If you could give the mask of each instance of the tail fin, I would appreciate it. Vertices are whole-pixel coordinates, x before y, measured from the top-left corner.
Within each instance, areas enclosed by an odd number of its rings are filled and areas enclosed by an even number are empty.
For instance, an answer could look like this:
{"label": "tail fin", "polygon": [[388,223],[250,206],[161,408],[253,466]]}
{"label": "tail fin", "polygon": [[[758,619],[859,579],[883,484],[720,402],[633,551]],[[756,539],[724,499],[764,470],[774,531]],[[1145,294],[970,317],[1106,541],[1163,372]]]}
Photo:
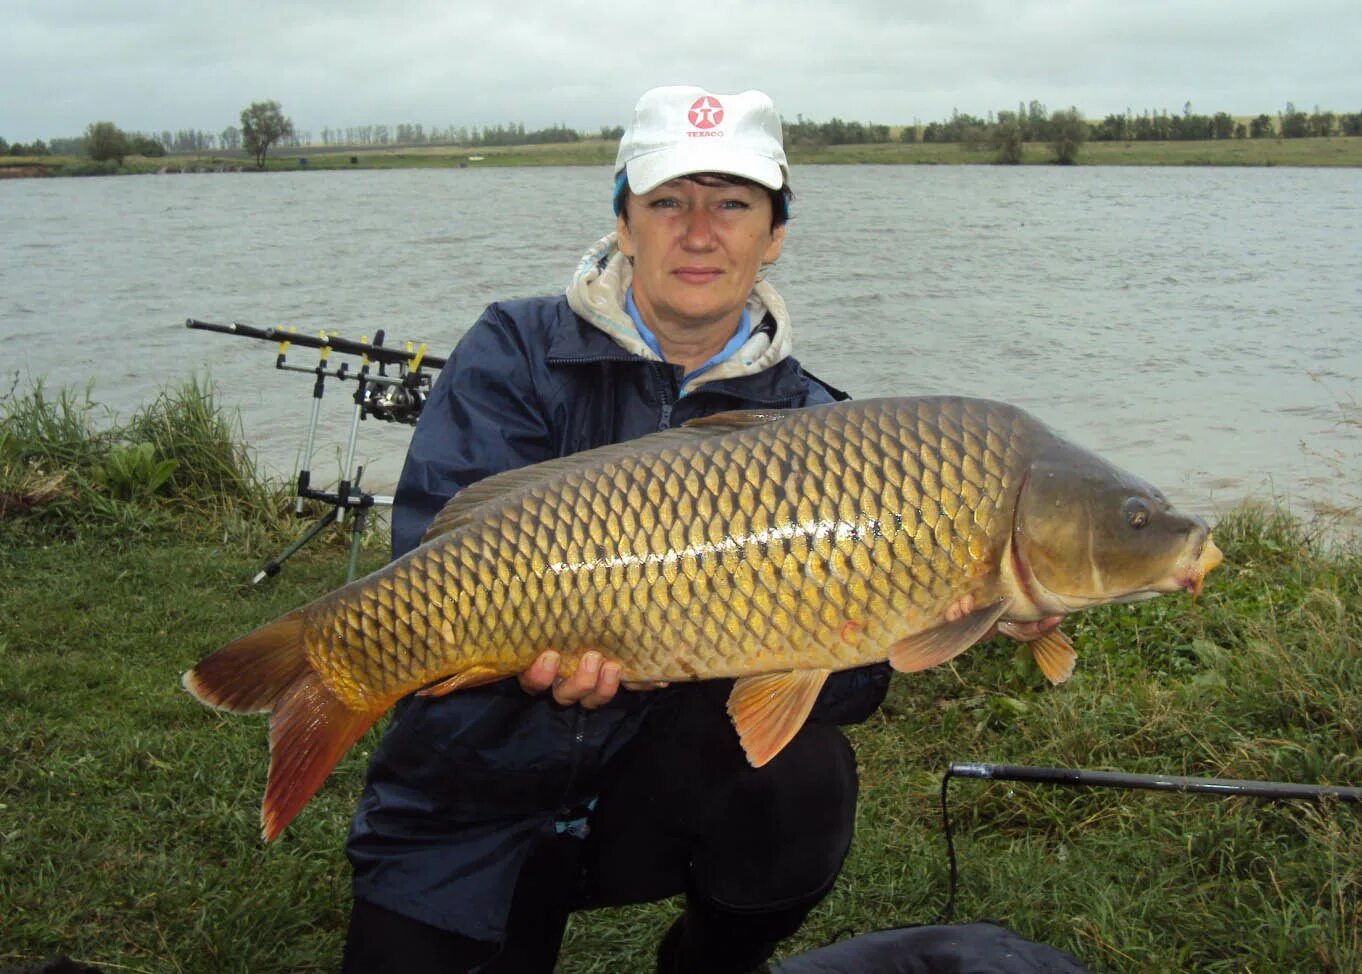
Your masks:
{"label": "tail fin", "polygon": [[200,701],[219,709],[239,713],[270,712],[270,771],[261,813],[263,836],[267,842],[275,838],[313,796],[341,758],[386,708],[359,712],[348,707],[329,690],[309,662],[304,651],[302,610],[297,610],[224,646],[184,674],[183,686]]}
{"label": "tail fin", "polygon": [[289,687],[311,670],[302,645],[302,610],[296,610],[231,642],[202,660],[183,676],[182,683],[187,690],[202,702],[217,709],[238,713],[258,713],[272,710]]}

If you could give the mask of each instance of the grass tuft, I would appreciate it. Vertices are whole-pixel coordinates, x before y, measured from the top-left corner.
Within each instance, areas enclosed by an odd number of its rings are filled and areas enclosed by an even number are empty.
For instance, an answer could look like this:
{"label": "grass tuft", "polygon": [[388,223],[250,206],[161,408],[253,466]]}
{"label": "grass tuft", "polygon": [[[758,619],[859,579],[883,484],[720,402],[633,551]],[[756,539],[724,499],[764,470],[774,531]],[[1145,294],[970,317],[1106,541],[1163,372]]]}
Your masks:
{"label": "grass tuft", "polygon": [[205,382],[196,378],[163,392],[124,423],[90,401],[88,388],[82,395],[65,390],[52,397],[40,382],[22,394],[13,390],[0,401],[0,524],[0,538],[19,528],[19,522],[40,525],[57,537],[97,536],[111,541],[149,532],[155,536],[184,531],[189,522],[208,524],[223,537],[250,547],[273,542],[289,528],[290,486],[265,481],[241,437],[239,419],[222,408]]}

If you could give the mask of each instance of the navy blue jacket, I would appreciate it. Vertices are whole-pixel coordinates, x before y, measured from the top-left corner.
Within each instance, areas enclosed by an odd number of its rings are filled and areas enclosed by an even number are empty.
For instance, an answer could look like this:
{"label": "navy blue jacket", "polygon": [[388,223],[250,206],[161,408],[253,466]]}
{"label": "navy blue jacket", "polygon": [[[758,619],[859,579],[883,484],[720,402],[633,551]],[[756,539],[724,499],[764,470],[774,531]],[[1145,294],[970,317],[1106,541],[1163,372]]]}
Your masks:
{"label": "navy blue jacket", "polygon": [[[499,940],[518,872],[536,837],[583,813],[603,764],[635,733],[649,704],[661,694],[687,693],[694,685],[643,692],[620,691],[610,704],[595,710],[559,706],[548,697],[525,694],[513,679],[436,698],[410,697],[400,702],[374,756],[346,849],[354,869],[354,896],[429,924],[478,939]],[[461,488],[497,472],[629,439],[729,409],[801,407],[845,398],[807,376],[790,357],[757,375],[714,381],[679,399],[680,368],[633,355],[571,311],[563,296],[494,303],[464,336],[437,377],[413,436],[392,509],[394,556],[412,549],[440,507]],[[862,721],[880,704],[888,682],[888,669],[882,665],[832,675],[811,719],[847,723]]]}

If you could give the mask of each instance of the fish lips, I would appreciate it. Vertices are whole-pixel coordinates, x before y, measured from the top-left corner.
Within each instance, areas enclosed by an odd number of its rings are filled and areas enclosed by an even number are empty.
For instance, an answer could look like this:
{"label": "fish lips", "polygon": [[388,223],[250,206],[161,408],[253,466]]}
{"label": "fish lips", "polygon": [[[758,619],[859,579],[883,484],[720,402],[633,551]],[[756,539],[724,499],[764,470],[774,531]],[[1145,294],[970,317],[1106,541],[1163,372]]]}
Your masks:
{"label": "fish lips", "polygon": [[1178,574],[1179,587],[1191,593],[1194,599],[1200,596],[1205,576],[1220,565],[1224,559],[1224,554],[1214,541],[1211,533],[1207,531],[1198,551],[1194,562]]}

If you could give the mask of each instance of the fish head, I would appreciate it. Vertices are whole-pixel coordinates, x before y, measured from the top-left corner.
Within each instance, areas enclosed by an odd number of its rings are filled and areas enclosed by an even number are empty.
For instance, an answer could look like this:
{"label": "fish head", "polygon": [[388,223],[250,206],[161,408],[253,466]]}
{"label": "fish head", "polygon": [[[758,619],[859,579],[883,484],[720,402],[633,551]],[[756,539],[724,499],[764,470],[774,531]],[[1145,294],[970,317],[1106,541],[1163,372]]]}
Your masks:
{"label": "fish head", "polygon": [[1059,441],[1032,463],[1021,486],[1015,510],[1009,574],[1037,611],[1056,615],[1103,603],[1137,601],[1182,589],[1198,595],[1205,575],[1223,560],[1204,519],[1178,511],[1157,488],[1081,448]]}

